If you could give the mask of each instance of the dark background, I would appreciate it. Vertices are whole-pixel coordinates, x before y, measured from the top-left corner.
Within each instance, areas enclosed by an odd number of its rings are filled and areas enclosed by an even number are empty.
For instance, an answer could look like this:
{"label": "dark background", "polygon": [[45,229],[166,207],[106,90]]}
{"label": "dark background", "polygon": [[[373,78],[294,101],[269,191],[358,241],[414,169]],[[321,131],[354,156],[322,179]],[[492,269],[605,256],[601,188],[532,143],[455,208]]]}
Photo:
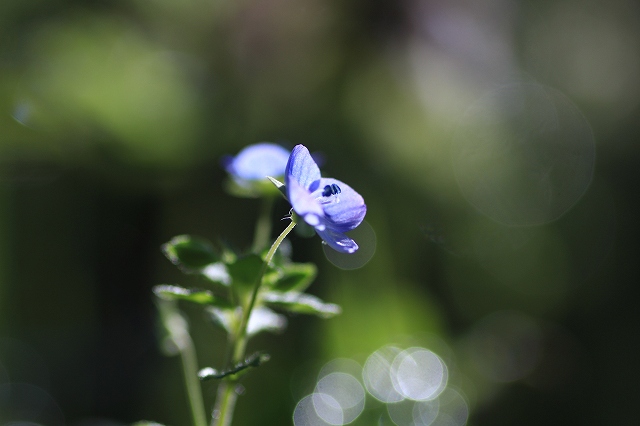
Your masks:
{"label": "dark background", "polygon": [[[161,283],[194,284],[164,258],[159,246],[177,234],[196,234],[243,249],[250,246],[258,203],[254,200],[234,198],[224,192],[220,158],[258,141],[277,141],[288,147],[301,143],[327,157],[322,173],[348,182],[364,196],[378,245],[373,260],[354,272],[337,269],[324,257],[319,239],[291,238],[295,260],[317,262],[320,275],[309,291],[343,307],[343,315],[330,321],[295,316],[284,335],[257,337],[251,348],[269,351],[273,360],[247,378],[236,416],[237,424],[287,424],[306,387],[326,362],[341,356],[361,362],[382,345],[427,346],[436,338],[444,346],[452,384],[466,396],[473,425],[631,425],[637,422],[639,354],[637,294],[640,67],[640,8],[634,1],[371,1],[275,0],[261,1],[155,0],[111,1],[4,0],[0,5],[0,389],[2,422],[35,415],[35,424],[116,425],[147,419],[177,426],[190,423],[178,359],[162,356],[152,286]],[[202,367],[216,364],[223,336],[205,322],[200,308],[185,305]],[[489,113],[492,100],[512,100],[497,120]],[[283,200],[274,211],[274,234],[288,210]],[[371,403],[359,424],[368,424],[380,408]],[[210,405],[216,386],[206,382],[202,389]]]}

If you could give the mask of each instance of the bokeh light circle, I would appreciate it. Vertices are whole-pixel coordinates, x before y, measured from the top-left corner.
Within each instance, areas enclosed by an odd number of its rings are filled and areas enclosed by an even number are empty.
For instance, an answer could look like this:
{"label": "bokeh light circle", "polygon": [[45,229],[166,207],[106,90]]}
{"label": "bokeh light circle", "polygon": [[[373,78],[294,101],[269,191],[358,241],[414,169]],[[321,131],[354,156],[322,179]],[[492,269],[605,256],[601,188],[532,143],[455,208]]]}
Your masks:
{"label": "bokeh light circle", "polygon": [[439,414],[439,410],[440,402],[438,398],[435,399],[422,401],[415,401],[413,408],[413,420],[415,425],[426,426],[433,424]]}
{"label": "bokeh light circle", "polygon": [[414,409],[415,405],[415,401],[406,399],[393,403],[387,404],[387,412],[389,416],[395,425],[400,426],[415,426]]}
{"label": "bokeh light circle", "polygon": [[369,223],[364,220],[357,228],[347,233],[349,237],[356,241],[359,247],[357,251],[351,254],[341,253],[331,248],[326,244],[322,245],[325,256],[330,262],[340,269],[349,270],[357,269],[363,267],[375,254],[377,241],[375,232]]}
{"label": "bokeh light circle", "polygon": [[448,375],[446,365],[436,354],[429,350],[417,347],[410,348],[398,354],[391,365],[391,374],[392,382],[396,390],[406,398],[413,400],[419,401],[432,399],[437,397],[446,386]]}
{"label": "bokeh light circle", "polygon": [[[315,426],[338,425],[343,425],[342,411],[337,401],[328,395],[319,395],[314,393],[306,396],[299,401],[294,410],[293,417],[293,424],[296,426]],[[319,407],[324,417],[330,419],[332,423],[328,423],[318,412]]]}
{"label": "bokeh light circle", "polygon": [[317,381],[328,375],[332,373],[338,372],[345,373],[349,374],[355,377],[361,376],[362,368],[360,364],[354,360],[349,358],[337,358],[328,362],[322,366],[318,374]]}
{"label": "bokeh light circle", "polygon": [[435,426],[462,426],[466,424],[469,417],[469,406],[464,396],[455,389],[448,387],[441,394],[438,399],[439,403],[439,411],[437,419],[433,424]]}
{"label": "bokeh light circle", "polygon": [[396,356],[401,352],[401,349],[393,346],[386,346],[371,354],[366,361],[363,370],[363,381],[368,392],[375,398],[384,403],[393,403],[403,400],[404,396],[394,388],[391,376],[391,365]]}
{"label": "bokeh light circle", "polygon": [[[350,374],[338,372],[334,372],[327,375],[318,381],[313,399],[314,405],[318,400],[321,406],[316,406],[316,411],[321,418],[331,424],[347,424],[352,422],[362,413],[365,403],[365,392],[363,387],[357,379]],[[333,400],[338,404],[337,410],[341,412],[339,416],[334,415],[335,407],[334,409]],[[333,423],[339,418],[342,423]],[[329,396],[329,402],[325,401],[325,396]],[[329,404],[330,409],[326,410],[326,404]]]}
{"label": "bokeh light circle", "polygon": [[478,210],[495,221],[508,225],[519,226],[542,224],[555,220],[571,208],[584,193],[591,182],[595,159],[595,146],[593,134],[587,120],[574,104],[559,91],[533,83],[519,83],[504,86],[490,92],[471,105],[461,119],[453,137],[451,151],[454,170],[459,187],[466,200]]}

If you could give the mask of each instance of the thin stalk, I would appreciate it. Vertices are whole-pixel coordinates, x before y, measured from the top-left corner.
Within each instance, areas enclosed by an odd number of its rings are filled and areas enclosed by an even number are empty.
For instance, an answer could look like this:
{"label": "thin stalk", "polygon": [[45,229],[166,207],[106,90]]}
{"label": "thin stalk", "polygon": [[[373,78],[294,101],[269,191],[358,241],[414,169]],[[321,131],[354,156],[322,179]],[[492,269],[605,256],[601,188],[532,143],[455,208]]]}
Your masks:
{"label": "thin stalk", "polygon": [[244,350],[246,346],[246,329],[249,321],[250,315],[255,303],[262,281],[262,279],[275,253],[280,245],[295,226],[296,222],[292,221],[278,237],[272,245],[266,256],[260,272],[253,289],[248,307],[243,310],[243,315],[236,344],[236,348],[233,359],[234,362],[240,362],[244,356]]}
{"label": "thin stalk", "polygon": [[[251,312],[255,304],[264,275],[277,250],[280,245],[295,226],[296,222],[292,221],[273,243],[266,256],[260,272],[255,282],[249,303],[244,310],[237,332],[230,337],[230,344],[232,347],[232,363],[237,363],[243,360],[248,340],[247,331],[247,327]],[[235,392],[236,380],[233,376],[229,376],[222,381],[219,387],[216,402],[212,416],[212,426],[230,426],[232,421],[233,413],[238,394]]]}
{"label": "thin stalk", "polygon": [[254,233],[253,250],[254,252],[258,253],[264,249],[268,243],[271,233],[271,213],[274,202],[274,197],[266,197],[262,199],[261,208]]}
{"label": "thin stalk", "polygon": [[223,379],[219,385],[216,399],[216,403],[212,415],[212,426],[230,426],[232,421],[233,413],[238,394],[235,390],[236,383],[229,378],[227,379]]}
{"label": "thin stalk", "polygon": [[178,310],[175,302],[158,301],[158,308],[161,320],[166,328],[178,351],[183,369],[184,381],[185,387],[187,394],[194,426],[207,426],[206,414],[203,402],[203,398],[199,381],[197,375],[198,371],[196,351],[188,329],[187,323]]}
{"label": "thin stalk", "polygon": [[185,379],[185,384],[194,424],[196,426],[206,426],[207,424],[205,411],[203,405],[203,398],[200,385],[197,374],[198,369],[197,365],[197,361],[194,344],[188,333],[183,336],[183,345],[180,352],[183,368],[183,372]]}

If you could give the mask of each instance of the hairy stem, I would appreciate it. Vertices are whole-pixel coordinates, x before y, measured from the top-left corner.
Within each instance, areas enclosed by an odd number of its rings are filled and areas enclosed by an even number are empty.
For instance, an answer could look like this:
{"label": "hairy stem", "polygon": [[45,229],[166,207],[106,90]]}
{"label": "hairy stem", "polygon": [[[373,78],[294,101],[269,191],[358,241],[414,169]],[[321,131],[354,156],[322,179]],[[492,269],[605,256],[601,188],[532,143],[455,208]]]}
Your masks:
{"label": "hairy stem", "polygon": [[[255,304],[264,275],[277,250],[280,245],[295,226],[295,222],[292,221],[278,237],[272,245],[265,258],[260,272],[257,278],[248,304],[242,311],[242,317],[236,332],[231,334],[229,342],[231,348],[232,358],[231,360],[234,365],[241,362],[245,356],[245,352],[248,341],[247,328],[251,312]],[[212,416],[212,426],[230,426],[232,421],[233,413],[238,394],[235,391],[237,379],[233,375],[227,377],[220,383],[216,400],[216,404]]]}

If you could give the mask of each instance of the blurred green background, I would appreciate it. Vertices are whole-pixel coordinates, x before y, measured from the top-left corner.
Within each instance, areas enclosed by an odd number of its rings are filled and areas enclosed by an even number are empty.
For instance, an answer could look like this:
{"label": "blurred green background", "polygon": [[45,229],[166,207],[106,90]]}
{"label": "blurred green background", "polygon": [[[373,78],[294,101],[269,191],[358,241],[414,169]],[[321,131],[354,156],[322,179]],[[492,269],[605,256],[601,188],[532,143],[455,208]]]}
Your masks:
{"label": "blurred green background", "polygon": [[[193,284],[164,258],[158,247],[176,234],[196,234],[242,249],[250,246],[258,202],[225,195],[220,158],[259,140],[304,145],[326,157],[323,173],[349,183],[364,196],[377,241],[375,257],[361,269],[343,272],[325,259],[319,239],[291,238],[295,260],[317,262],[320,273],[310,292],[343,306],[343,315],[331,320],[295,316],[284,334],[259,336],[249,349],[269,351],[273,359],[244,380],[246,391],[237,404],[237,425],[289,424],[297,402],[310,391],[323,364],[340,357],[363,363],[372,352],[387,344],[428,347],[442,357],[449,368],[449,383],[466,396],[472,425],[636,425],[639,373],[637,287],[640,100],[640,7],[633,0],[485,1],[390,0],[362,1],[308,0],[224,1],[196,0],[3,0],[0,4],[0,396],[13,395],[3,409],[38,410],[40,425],[118,425],[145,419],[181,426],[190,422],[178,360],[161,354],[151,287],[160,283]],[[201,310],[185,305],[202,367],[220,362],[222,335],[205,322]],[[369,400],[358,424],[390,424],[379,406]],[[283,201],[275,207],[274,234],[289,209]],[[214,398],[215,384],[202,384],[209,405]]]}

